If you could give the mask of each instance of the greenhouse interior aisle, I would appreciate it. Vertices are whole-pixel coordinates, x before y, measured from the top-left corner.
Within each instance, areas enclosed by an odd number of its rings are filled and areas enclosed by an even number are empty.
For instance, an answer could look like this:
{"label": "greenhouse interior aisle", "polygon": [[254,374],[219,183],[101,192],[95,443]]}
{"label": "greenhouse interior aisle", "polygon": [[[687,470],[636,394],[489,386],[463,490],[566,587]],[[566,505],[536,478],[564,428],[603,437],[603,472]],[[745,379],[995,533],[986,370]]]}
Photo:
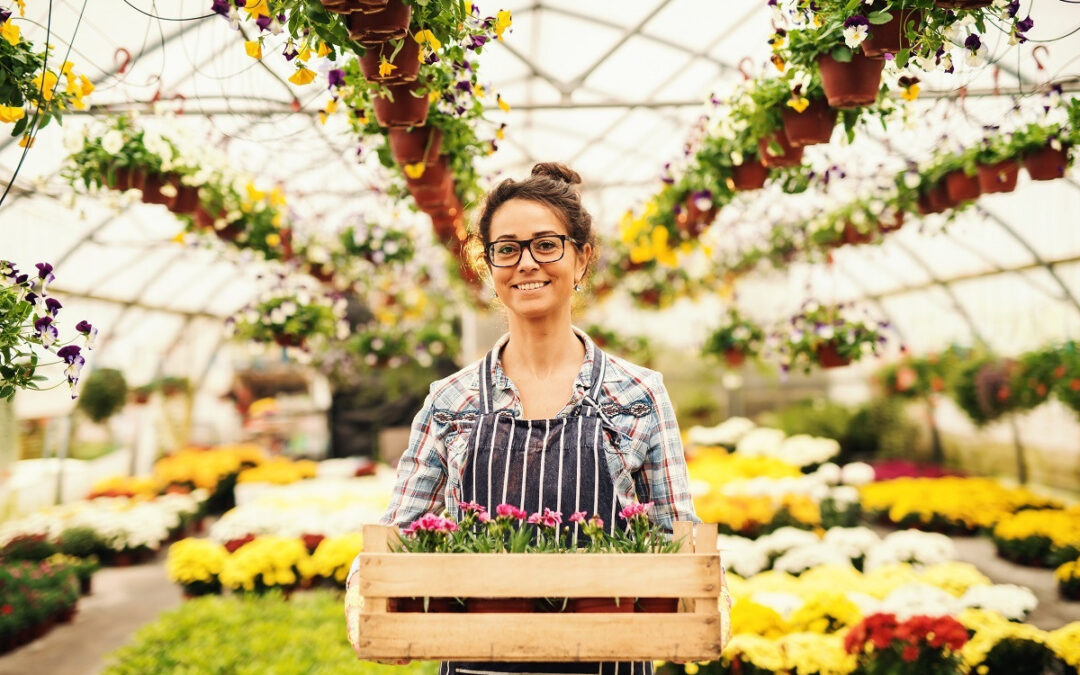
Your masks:
{"label": "greenhouse interior aisle", "polygon": [[1080,5],[1069,0],[273,0],[0,0],[0,215],[0,673],[449,675],[457,664],[630,662],[655,675],[1069,675],[1080,674],[1080,93]]}

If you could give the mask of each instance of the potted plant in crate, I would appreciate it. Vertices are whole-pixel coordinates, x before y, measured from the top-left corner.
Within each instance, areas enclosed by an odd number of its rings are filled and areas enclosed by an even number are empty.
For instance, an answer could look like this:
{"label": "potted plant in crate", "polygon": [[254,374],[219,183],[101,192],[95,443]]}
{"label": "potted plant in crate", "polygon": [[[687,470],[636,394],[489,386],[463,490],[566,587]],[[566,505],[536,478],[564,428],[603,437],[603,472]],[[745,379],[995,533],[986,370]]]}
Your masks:
{"label": "potted plant in crate", "polygon": [[702,349],[702,354],[722,358],[730,368],[736,368],[742,365],[747,357],[756,358],[760,353],[764,343],[765,333],[759,325],[741,315],[736,308],[730,308],[725,316],[721,324],[708,336]]}
{"label": "potted plant in crate", "polygon": [[868,352],[877,354],[886,340],[885,333],[888,323],[853,317],[854,311],[846,305],[825,306],[811,300],[804,303],[801,311],[786,322],[773,338],[778,344],[782,370],[787,371],[798,365],[808,372],[814,363],[826,369],[845,366],[858,359]]}

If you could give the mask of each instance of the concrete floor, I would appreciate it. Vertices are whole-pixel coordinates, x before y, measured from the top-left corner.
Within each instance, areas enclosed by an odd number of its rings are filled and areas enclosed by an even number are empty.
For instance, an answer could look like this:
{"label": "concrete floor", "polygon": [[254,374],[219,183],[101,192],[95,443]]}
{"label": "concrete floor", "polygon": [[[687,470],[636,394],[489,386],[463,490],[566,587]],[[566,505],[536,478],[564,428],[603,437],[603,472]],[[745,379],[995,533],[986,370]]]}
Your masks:
{"label": "concrete floor", "polygon": [[[137,629],[153,620],[162,611],[183,603],[180,588],[167,580],[164,567],[165,556],[162,552],[154,562],[127,568],[105,568],[94,575],[93,594],[80,600],[78,613],[73,623],[61,625],[44,637],[0,658],[0,675],[97,675],[105,667],[107,655],[130,640]],[[1039,597],[1039,606],[1027,621],[1043,629],[1050,630],[1080,619],[1080,602],[1064,602],[1058,599],[1051,570],[1021,567],[997,557],[992,542],[984,537],[954,538],[960,560],[974,564],[996,583],[1011,583],[1029,587]]]}

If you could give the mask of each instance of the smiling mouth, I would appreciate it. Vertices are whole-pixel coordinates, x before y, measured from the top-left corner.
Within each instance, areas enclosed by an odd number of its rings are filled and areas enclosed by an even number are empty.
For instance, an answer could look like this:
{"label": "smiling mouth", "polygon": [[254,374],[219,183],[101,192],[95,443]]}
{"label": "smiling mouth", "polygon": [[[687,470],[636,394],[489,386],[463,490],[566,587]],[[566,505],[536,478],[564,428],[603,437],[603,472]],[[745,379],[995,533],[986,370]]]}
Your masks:
{"label": "smiling mouth", "polygon": [[512,288],[522,291],[526,291],[537,290],[550,284],[549,280],[541,282],[530,282],[512,285]]}

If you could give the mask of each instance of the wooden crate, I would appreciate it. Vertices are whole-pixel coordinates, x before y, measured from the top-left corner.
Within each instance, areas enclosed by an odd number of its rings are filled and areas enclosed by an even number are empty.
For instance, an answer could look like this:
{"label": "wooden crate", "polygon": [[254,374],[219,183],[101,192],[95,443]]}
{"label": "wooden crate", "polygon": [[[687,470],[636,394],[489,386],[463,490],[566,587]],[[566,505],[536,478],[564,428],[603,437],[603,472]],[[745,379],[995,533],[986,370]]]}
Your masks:
{"label": "wooden crate", "polygon": [[[722,651],[726,617],[719,610],[723,574],[715,524],[697,525],[676,522],[675,536],[683,540],[682,552],[668,554],[421,554],[388,552],[396,530],[382,526],[364,526],[364,548],[354,586],[365,601],[355,616],[360,631],[353,648],[361,659],[544,661],[716,660]],[[419,597],[522,597],[545,598],[603,597],[673,597],[683,599],[678,613],[399,613],[388,611],[388,598]]]}

